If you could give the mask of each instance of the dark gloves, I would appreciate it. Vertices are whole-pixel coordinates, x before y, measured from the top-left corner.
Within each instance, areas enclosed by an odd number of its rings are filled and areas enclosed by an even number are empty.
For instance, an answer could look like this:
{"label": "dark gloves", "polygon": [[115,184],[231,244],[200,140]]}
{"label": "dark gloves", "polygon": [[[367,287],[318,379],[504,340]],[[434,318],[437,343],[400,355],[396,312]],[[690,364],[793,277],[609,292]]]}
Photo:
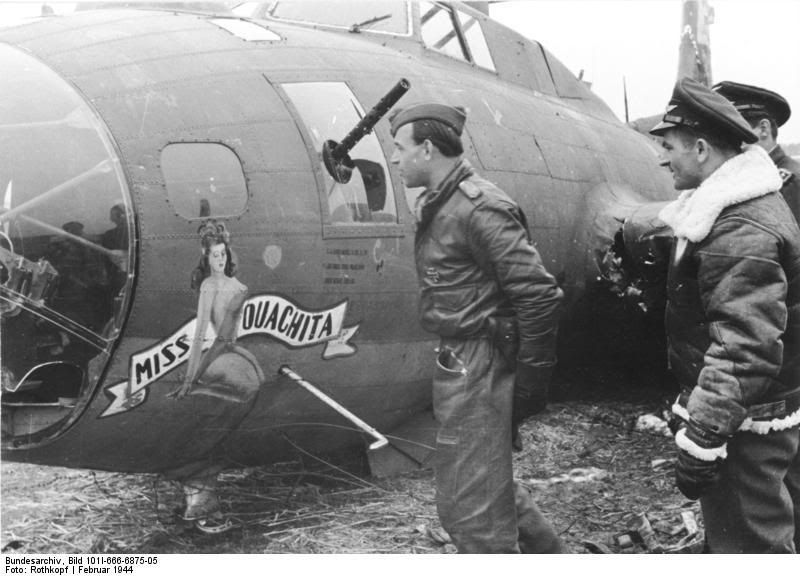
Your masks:
{"label": "dark gloves", "polygon": [[518,451],[523,449],[519,435],[519,425],[528,417],[539,413],[545,409],[549,387],[554,366],[534,366],[517,361],[517,356],[520,348],[517,322],[514,316],[493,316],[486,319],[485,331],[506,361],[509,368],[515,371],[512,414],[512,447]]}
{"label": "dark gloves", "polygon": [[696,500],[705,495],[718,481],[722,463],[726,454],[725,447],[728,438],[718,434],[707,427],[694,420],[690,419],[685,428],[679,430],[676,436],[676,442],[679,448],[675,474],[677,487],[689,500]]}
{"label": "dark gloves", "polygon": [[512,426],[517,426],[527,418],[543,411],[546,407],[549,388],[552,377],[554,366],[533,366],[518,361],[516,369],[513,398],[512,421]]}
{"label": "dark gloves", "polygon": [[517,361],[513,396],[512,419],[512,446],[515,451],[522,451],[522,442],[519,436],[519,426],[527,418],[543,411],[546,407],[550,382],[553,374],[554,366],[534,366]]}
{"label": "dark gloves", "polygon": [[514,370],[516,365],[516,359],[519,348],[519,339],[516,319],[512,317],[497,316],[487,318],[486,323],[486,331],[496,347],[498,348],[508,364],[511,370]]}
{"label": "dark gloves", "polygon": [[680,429],[685,428],[685,421],[681,418],[670,411],[665,410],[662,414],[663,418],[666,422],[669,430],[672,433],[673,437],[676,436]]}
{"label": "dark gloves", "polygon": [[523,448],[522,440],[519,434],[519,424],[512,423],[512,449],[516,452],[522,452]]}

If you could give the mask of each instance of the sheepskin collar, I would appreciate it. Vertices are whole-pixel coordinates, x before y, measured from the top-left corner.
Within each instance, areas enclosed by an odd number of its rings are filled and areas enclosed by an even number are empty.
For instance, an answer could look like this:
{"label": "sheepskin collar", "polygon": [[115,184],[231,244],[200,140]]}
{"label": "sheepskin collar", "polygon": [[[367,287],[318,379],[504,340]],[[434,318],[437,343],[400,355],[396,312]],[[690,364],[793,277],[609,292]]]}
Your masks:
{"label": "sheepskin collar", "polygon": [[722,165],[695,189],[685,191],[674,201],[665,206],[659,214],[659,218],[672,228],[676,236],[685,238],[693,242],[699,242],[707,236],[720,213],[724,208],[777,191],[781,188],[782,182],[779,172],[767,153],[759,145],[745,146],[744,152],[731,158]]}

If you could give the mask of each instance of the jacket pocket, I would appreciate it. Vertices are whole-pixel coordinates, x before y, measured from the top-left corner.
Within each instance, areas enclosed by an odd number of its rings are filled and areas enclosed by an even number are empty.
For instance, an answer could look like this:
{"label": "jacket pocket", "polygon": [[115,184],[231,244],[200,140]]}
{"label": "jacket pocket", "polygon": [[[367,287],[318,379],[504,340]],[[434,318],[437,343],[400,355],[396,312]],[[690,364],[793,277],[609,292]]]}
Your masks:
{"label": "jacket pocket", "polygon": [[478,293],[476,285],[463,286],[446,288],[432,288],[430,291],[430,298],[432,309],[454,312],[462,310],[477,298]]}

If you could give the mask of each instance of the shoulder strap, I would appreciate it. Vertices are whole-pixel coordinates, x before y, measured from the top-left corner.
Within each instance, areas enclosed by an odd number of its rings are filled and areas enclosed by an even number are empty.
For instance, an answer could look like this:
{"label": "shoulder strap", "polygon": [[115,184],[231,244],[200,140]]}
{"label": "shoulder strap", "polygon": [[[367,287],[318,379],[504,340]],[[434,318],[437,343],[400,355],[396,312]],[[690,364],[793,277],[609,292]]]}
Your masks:
{"label": "shoulder strap", "polygon": [[474,182],[468,179],[463,179],[459,184],[458,188],[469,198],[473,200],[478,198],[481,196],[482,192],[479,186]]}

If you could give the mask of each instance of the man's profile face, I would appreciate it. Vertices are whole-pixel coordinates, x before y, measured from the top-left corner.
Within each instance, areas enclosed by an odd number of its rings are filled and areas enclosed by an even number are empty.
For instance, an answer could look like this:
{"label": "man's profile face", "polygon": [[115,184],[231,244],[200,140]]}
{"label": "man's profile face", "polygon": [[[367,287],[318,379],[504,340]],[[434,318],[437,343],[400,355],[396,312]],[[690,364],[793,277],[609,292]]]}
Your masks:
{"label": "man's profile face", "polygon": [[416,144],[412,136],[413,132],[413,126],[411,122],[400,127],[397,131],[394,138],[394,151],[391,158],[391,163],[398,166],[400,176],[407,188],[414,188],[428,185],[428,173],[427,168],[428,162],[425,158],[424,144]]}
{"label": "man's profile face", "polygon": [[702,181],[700,167],[697,154],[697,143],[690,138],[684,139],[675,128],[664,133],[662,144],[663,154],[673,175],[674,186],[676,190],[685,190],[698,187]]}

